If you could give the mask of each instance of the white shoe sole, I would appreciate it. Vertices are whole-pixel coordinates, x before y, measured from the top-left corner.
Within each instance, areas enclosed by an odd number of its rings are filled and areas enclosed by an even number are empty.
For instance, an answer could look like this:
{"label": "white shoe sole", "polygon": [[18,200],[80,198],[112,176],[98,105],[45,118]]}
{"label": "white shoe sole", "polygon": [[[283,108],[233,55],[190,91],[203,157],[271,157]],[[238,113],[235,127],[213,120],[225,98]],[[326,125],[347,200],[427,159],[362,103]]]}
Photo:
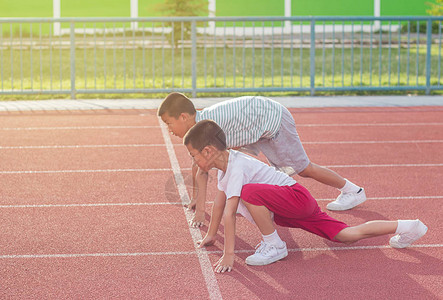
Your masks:
{"label": "white shoe sole", "polygon": [[336,201],[334,201],[330,203],[326,206],[327,209],[333,211],[342,211],[351,209],[363,203],[367,200],[366,195],[364,189],[362,189],[362,194],[363,192],[364,197],[355,202],[353,202],[347,205],[341,205],[336,203]]}
{"label": "white shoe sole", "polygon": [[286,248],[285,252],[284,252],[277,256],[271,258],[267,260],[255,261],[250,259],[248,260],[249,257],[246,258],[245,263],[249,265],[256,265],[254,266],[267,265],[273,263],[284,258],[288,255],[288,252]]}
{"label": "white shoe sole", "polygon": [[420,221],[419,220],[417,227],[418,234],[417,236],[414,240],[407,244],[399,243],[400,235],[398,234],[391,238],[389,244],[390,242],[390,246],[394,248],[404,248],[409,246],[416,241],[425,235],[428,229],[426,225],[425,225]]}

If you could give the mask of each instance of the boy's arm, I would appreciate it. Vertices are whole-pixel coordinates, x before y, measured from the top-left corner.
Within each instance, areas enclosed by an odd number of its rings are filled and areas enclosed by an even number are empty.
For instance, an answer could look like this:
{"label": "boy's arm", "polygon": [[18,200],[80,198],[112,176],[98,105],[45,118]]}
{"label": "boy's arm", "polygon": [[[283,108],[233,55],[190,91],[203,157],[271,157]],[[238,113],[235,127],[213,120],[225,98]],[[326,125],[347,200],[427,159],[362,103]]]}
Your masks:
{"label": "boy's arm", "polygon": [[239,197],[235,196],[227,200],[226,205],[224,212],[225,241],[224,244],[224,253],[220,260],[215,264],[215,272],[222,273],[226,271],[230,272],[232,270],[234,262],[235,235],[236,218],[236,214],[239,201]]}
{"label": "boy's arm", "polygon": [[200,248],[204,246],[209,246],[215,243],[215,237],[222,219],[226,203],[226,197],[225,193],[219,190],[216,195],[213,205],[212,209],[211,218],[207,234],[206,235],[203,240],[197,242]]}
{"label": "boy's arm", "polygon": [[200,227],[204,224],[205,216],[205,206],[206,194],[208,178],[208,173],[200,170],[196,164],[192,164],[192,169],[193,194],[191,202],[188,206],[189,210],[195,209],[195,213],[192,219],[189,223],[191,227]]}

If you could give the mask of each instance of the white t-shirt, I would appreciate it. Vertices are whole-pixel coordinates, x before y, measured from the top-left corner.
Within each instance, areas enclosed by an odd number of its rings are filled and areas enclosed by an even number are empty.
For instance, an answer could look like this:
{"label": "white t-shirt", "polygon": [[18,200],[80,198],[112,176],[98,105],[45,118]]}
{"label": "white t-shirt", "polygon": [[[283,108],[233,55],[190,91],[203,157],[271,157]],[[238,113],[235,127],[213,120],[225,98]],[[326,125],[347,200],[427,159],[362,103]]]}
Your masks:
{"label": "white t-shirt", "polygon": [[[250,183],[257,183],[284,186],[289,186],[294,185],[296,181],[283,172],[278,171],[274,168],[258,160],[243,153],[233,150],[229,150],[229,155],[226,173],[220,170],[218,172],[218,189],[222,191],[226,194],[227,199],[236,196],[240,197],[243,186]],[[252,218],[243,203],[239,202],[237,212],[246,217],[249,221],[253,222]]]}

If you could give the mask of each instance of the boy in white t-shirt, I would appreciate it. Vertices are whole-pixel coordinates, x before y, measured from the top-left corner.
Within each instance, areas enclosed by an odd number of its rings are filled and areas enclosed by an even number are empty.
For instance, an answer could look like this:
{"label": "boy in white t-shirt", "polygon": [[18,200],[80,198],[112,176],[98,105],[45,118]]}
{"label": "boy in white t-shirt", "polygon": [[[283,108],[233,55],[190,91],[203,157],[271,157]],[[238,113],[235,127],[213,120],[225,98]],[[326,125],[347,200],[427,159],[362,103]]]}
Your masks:
{"label": "boy in white t-shirt", "polygon": [[[345,210],[350,209],[364,202],[366,198],[364,189],[356,185],[328,168],[316,164],[310,161],[302,145],[297,132],[295,122],[290,112],[282,105],[268,98],[257,96],[248,96],[236,98],[218,103],[200,111],[196,111],[192,101],[183,94],[174,92],[166,97],[158,109],[158,114],[167,125],[170,132],[178,137],[182,138],[191,127],[201,120],[210,119],[215,121],[226,134],[227,149],[242,149],[257,155],[261,152],[265,155],[270,164],[281,171],[291,176],[297,174],[303,177],[307,177],[340,190],[340,194],[336,200],[327,205],[328,210]],[[197,166],[193,165],[192,170],[194,190],[192,200],[188,207],[195,210],[195,216],[191,222],[192,226],[202,226],[204,220],[206,191],[208,174],[199,170]]]}
{"label": "boy in white t-shirt", "polygon": [[391,246],[397,248],[403,248],[408,246],[426,233],[427,228],[420,220],[376,221],[372,221],[356,226],[350,226],[329,216],[320,210],[316,201],[307,190],[286,174],[275,169],[252,157],[234,150],[226,150],[226,136],[220,127],[212,120],[204,120],[199,122],[188,131],[184,137],[183,141],[195,163],[205,172],[213,168],[218,169],[218,188],[225,196],[215,198],[208,231],[203,240],[198,242],[200,247],[212,245],[220,223],[223,216],[225,232],[224,255],[215,263],[215,271],[221,273],[232,270],[234,261],[235,225],[236,215],[239,206],[245,205],[249,213],[242,212],[249,220],[253,220],[263,235],[263,241],[258,245],[256,253],[246,258],[246,263],[250,265],[266,265],[286,257],[288,253],[285,243],[281,240],[276,231],[273,222],[282,226],[300,228],[336,242],[351,243],[366,238],[389,234],[397,234],[389,240]]}

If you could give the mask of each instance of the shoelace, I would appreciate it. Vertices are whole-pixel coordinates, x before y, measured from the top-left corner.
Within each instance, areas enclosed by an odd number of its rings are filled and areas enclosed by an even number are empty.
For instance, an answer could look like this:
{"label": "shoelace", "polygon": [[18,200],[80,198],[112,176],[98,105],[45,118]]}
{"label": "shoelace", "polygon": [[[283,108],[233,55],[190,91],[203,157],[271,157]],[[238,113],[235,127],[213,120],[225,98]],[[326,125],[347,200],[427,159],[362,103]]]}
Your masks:
{"label": "shoelace", "polygon": [[275,246],[266,243],[263,241],[262,241],[255,247],[256,249],[256,253],[260,253],[264,255],[265,255],[271,251],[271,249]]}
{"label": "shoelace", "polygon": [[341,202],[345,202],[350,198],[352,194],[350,193],[343,193],[339,201]]}
{"label": "shoelace", "polygon": [[399,239],[397,240],[401,243],[409,243],[414,240],[415,234],[416,233],[408,232],[407,233],[399,234]]}
{"label": "shoelace", "polygon": [[362,189],[361,189],[356,193],[342,193],[342,194],[339,200],[337,201],[340,202],[347,203],[348,200],[349,202],[349,198],[352,197],[353,194],[355,194],[359,195]]}
{"label": "shoelace", "polygon": [[264,249],[262,250],[262,254],[266,256],[274,247],[275,249],[275,246],[271,245],[267,245],[269,244],[265,245]]}
{"label": "shoelace", "polygon": [[359,195],[363,190],[363,188],[361,188],[356,192],[341,192],[341,194],[346,195],[355,194]]}
{"label": "shoelace", "polygon": [[261,252],[265,247],[266,243],[265,245],[264,241],[262,241],[258,244],[257,244],[255,248],[257,250],[254,252],[258,253],[262,253]]}

